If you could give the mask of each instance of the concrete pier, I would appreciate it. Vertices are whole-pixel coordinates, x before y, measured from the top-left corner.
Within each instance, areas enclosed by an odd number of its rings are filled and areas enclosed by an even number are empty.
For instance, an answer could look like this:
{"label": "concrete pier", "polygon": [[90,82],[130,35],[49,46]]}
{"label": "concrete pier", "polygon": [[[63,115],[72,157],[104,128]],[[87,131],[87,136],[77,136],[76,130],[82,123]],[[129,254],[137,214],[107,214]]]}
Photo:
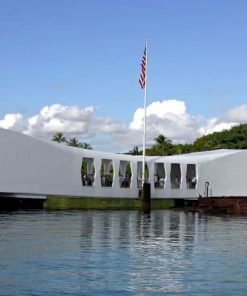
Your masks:
{"label": "concrete pier", "polygon": [[241,196],[227,197],[223,196],[221,197],[199,198],[198,201],[194,201],[194,208],[199,211],[202,212],[216,214],[247,214],[247,196]]}

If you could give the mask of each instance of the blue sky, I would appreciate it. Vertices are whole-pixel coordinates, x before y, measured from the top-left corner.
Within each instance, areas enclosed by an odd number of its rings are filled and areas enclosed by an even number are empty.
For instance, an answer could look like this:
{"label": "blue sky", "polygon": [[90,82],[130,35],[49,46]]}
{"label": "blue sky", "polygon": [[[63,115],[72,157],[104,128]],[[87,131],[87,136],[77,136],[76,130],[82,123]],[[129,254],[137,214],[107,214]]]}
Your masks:
{"label": "blue sky", "polygon": [[144,47],[145,39],[148,39],[148,123],[148,137],[149,145],[159,133],[165,134],[175,142],[192,142],[197,136],[247,121],[246,90],[247,48],[246,36],[247,18],[247,2],[243,0],[209,0],[205,1],[191,0],[117,0],[44,0],[40,1],[28,0],[1,0],[0,5],[0,126],[35,136],[49,139],[57,131],[62,131],[69,137],[76,136],[83,142],[88,142],[96,149],[119,152],[132,149],[134,145],[141,145],[142,124],[141,111],[137,109],[143,107],[143,92],[138,83],[141,59]]}

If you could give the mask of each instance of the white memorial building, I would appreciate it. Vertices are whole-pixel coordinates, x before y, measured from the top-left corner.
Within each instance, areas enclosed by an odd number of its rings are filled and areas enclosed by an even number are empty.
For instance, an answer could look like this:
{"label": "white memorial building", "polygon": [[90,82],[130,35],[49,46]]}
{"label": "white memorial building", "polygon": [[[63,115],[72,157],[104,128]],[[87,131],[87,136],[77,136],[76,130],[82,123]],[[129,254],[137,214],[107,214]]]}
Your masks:
{"label": "white memorial building", "polygon": [[[11,130],[0,129],[0,196],[43,198],[49,195],[60,196],[86,197],[123,198],[138,198],[139,192],[142,185],[142,156],[134,156],[123,154],[110,153],[71,147],[51,141],[43,141]],[[146,181],[151,184],[151,198],[166,199],[174,198],[185,199],[196,199],[200,196],[247,196],[247,150],[216,150],[214,151],[193,153],[181,155],[159,157],[146,157],[146,167],[145,171]]]}

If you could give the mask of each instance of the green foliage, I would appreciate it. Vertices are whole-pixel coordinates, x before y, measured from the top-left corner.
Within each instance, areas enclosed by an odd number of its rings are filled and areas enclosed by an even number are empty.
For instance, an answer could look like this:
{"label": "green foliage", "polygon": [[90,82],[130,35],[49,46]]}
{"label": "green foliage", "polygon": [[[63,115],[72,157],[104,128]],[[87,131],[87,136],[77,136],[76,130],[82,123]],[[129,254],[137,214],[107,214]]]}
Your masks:
{"label": "green foliage", "polygon": [[135,155],[141,155],[142,154],[141,150],[140,152],[138,146],[134,146],[133,149],[126,153],[126,154]]}
{"label": "green foliage", "polygon": [[[225,130],[220,132],[216,132],[201,137],[197,139],[191,144],[173,144],[172,141],[162,134],[158,135],[155,139],[155,144],[151,147],[146,149],[146,156],[159,156],[174,155],[195,152],[202,151],[206,151],[220,149],[247,149],[247,124],[241,124],[233,127],[229,130]],[[85,149],[93,149],[90,144],[86,143],[80,143],[77,138],[74,137],[68,140],[64,137],[63,133],[57,133],[53,136],[52,140],[60,143],[65,142],[70,146],[77,147]],[[126,154],[135,155],[141,155],[142,151],[137,147],[139,146],[135,146]]]}
{"label": "green foliage", "polygon": [[93,149],[91,145],[87,143],[83,142],[85,143],[78,142],[80,141],[75,137],[69,138],[71,139],[66,139],[66,138],[63,133],[59,132],[58,132],[54,134],[52,140],[57,142],[60,143],[65,143],[69,146],[81,148],[86,149],[92,150]]}
{"label": "green foliage", "polygon": [[54,134],[52,140],[58,142],[58,143],[67,142],[67,140],[63,133],[59,132],[58,132]]}
{"label": "green foliage", "polygon": [[163,135],[161,134],[153,140],[157,141],[156,142],[151,148],[146,149],[146,155],[151,156],[155,156],[159,155],[160,156],[171,155],[173,154],[172,150],[173,148],[172,141]]}
{"label": "green foliage", "polygon": [[83,142],[85,143],[80,143],[80,147],[84,149],[92,150],[93,149],[91,145],[87,143]]}
{"label": "green foliage", "polygon": [[151,147],[146,149],[146,155],[151,156],[155,156],[174,155],[194,152],[214,150],[221,149],[247,149],[247,123],[232,127],[230,130],[224,130],[220,132],[216,132],[201,137],[197,139],[191,144],[172,144],[172,141],[167,138],[163,135],[160,135],[154,139],[156,143]]}
{"label": "green foliage", "polygon": [[68,142],[68,146],[76,147],[80,147],[80,144],[77,138],[73,137],[74,138],[70,138]]}
{"label": "green foliage", "polygon": [[246,149],[247,147],[247,124],[242,124],[237,126],[233,127],[229,130],[225,130],[220,132],[215,132],[211,134],[203,136],[195,141],[193,145],[194,147],[194,151],[214,150],[217,149]]}

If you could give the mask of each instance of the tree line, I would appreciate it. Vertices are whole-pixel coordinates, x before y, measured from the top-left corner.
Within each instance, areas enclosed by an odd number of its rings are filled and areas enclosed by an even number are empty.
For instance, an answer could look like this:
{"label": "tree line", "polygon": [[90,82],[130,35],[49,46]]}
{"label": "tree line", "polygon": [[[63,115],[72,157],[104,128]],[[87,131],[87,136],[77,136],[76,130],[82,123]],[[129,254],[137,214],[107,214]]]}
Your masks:
{"label": "tree line", "polygon": [[[155,143],[150,147],[146,149],[146,156],[161,156],[182,154],[196,152],[213,150],[222,149],[247,149],[247,124],[239,124],[241,125],[235,126],[228,130],[224,130],[220,132],[216,132],[198,138],[191,144],[173,144],[171,140],[162,134],[155,138]],[[136,145],[128,154],[135,155],[141,155],[143,150],[139,150]]]}
{"label": "tree line", "polygon": [[58,132],[54,134],[52,140],[59,143],[64,143],[69,146],[81,148],[86,149],[92,150],[93,149],[91,145],[85,142],[83,143],[79,142],[79,140],[75,137],[73,137],[69,139],[66,138],[62,132]]}
{"label": "tree line", "polygon": [[[146,156],[162,156],[182,154],[194,152],[206,151],[220,149],[247,149],[247,124],[239,124],[241,125],[235,126],[228,130],[224,130],[220,132],[216,132],[197,138],[193,143],[189,144],[173,144],[171,140],[162,134],[159,135],[154,139],[155,143],[150,147],[146,148]],[[69,139],[66,138],[63,133],[59,132],[53,135],[52,140],[60,143],[64,143],[70,146],[82,148],[87,149],[93,149],[91,145],[87,143],[81,143],[77,138],[73,137]],[[139,150],[138,146],[136,146],[131,150],[125,153],[127,154],[134,155],[142,155],[142,150]]]}

